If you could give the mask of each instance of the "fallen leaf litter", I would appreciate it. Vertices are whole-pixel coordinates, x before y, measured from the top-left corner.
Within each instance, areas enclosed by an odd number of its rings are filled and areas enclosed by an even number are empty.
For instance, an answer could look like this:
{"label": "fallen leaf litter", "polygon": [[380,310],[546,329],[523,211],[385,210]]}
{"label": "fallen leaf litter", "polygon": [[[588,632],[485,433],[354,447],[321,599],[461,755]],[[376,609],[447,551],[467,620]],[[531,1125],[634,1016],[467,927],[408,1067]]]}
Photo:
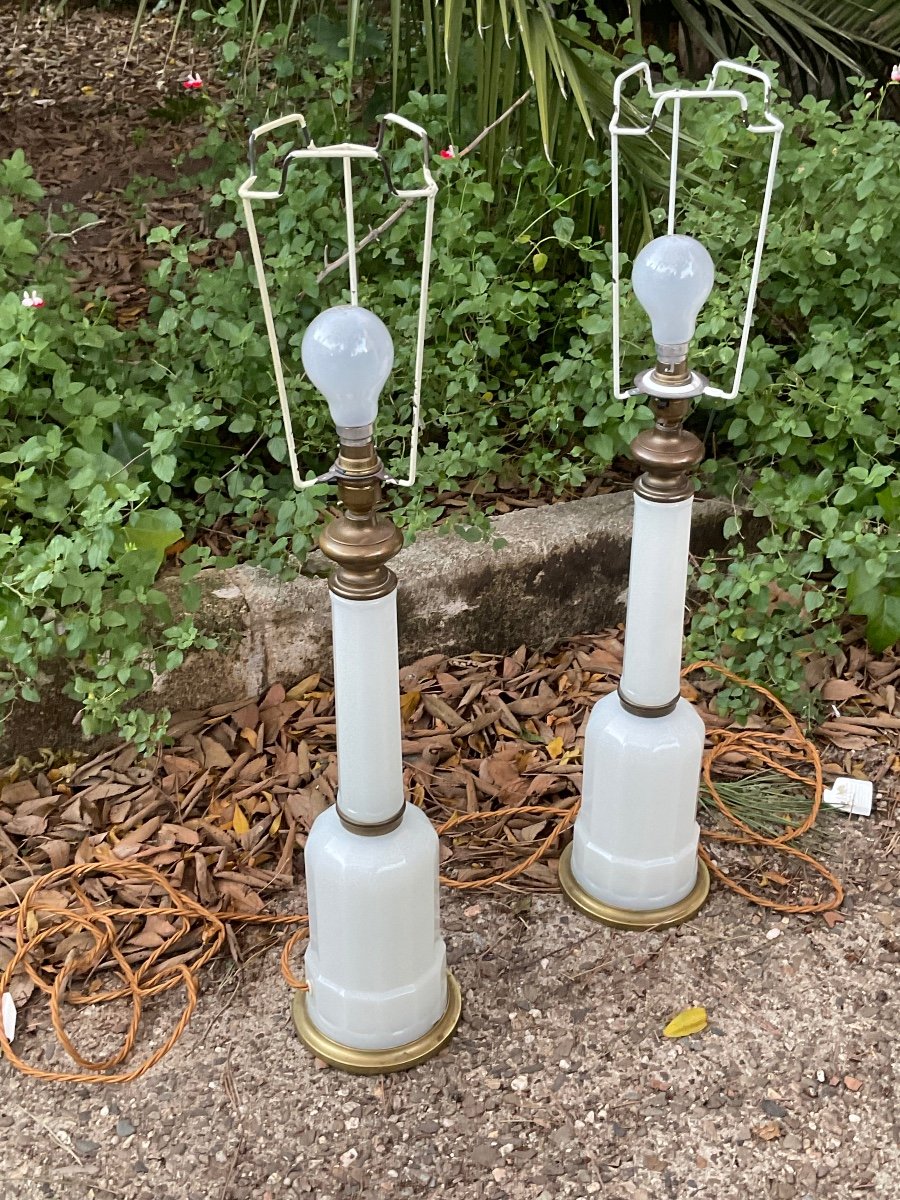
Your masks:
{"label": "fallen leaf litter", "polygon": [[[336,777],[333,696],[317,674],[287,690],[276,684],[262,699],[180,714],[171,725],[174,744],[151,761],[138,761],[132,748],[115,748],[84,764],[55,763],[28,779],[13,777],[0,794],[0,832],[7,897],[16,904],[0,914],[0,946],[4,967],[0,986],[21,1003],[36,986],[49,996],[56,1033],[69,1050],[59,1011],[63,1000],[81,1005],[130,996],[135,1013],[121,1050],[101,1063],[89,1063],[71,1047],[78,1071],[51,1073],[24,1064],[0,1033],[0,1047],[21,1070],[44,1078],[107,1082],[138,1078],[176,1042],[197,1002],[197,974],[242,924],[295,925],[282,950],[282,969],[291,986],[304,986],[291,972],[290,954],[306,932],[306,917],[265,912],[268,895],[296,885],[296,857],[316,816],[334,800]],[[401,671],[407,794],[430,814],[442,835],[442,881],[449,887],[473,889],[496,885],[540,892],[555,889],[558,843],[577,813],[584,728],[592,702],[615,687],[622,655],[621,634],[613,630],[597,637],[573,639],[546,658],[522,648],[513,655],[430,656]],[[715,796],[712,768],[733,780],[745,777],[753,759],[815,791],[800,826],[810,827],[822,789],[818,755],[785,709],[736,732],[709,707],[718,684],[704,681],[684,688],[704,716],[711,744],[704,772]],[[738,819],[736,834],[719,827],[703,832],[727,851],[736,846],[786,851],[797,859],[791,875],[768,869],[760,893],[777,886],[779,896],[752,893],[747,885],[761,881],[758,862],[741,872],[703,852],[723,883],[773,910],[833,913],[840,901],[839,884],[823,899],[804,900],[800,893],[811,886],[810,856],[787,845],[798,833],[793,813],[784,833],[763,837]],[[179,986],[186,987],[185,1009],[174,1032],[147,1060],[117,1073],[136,1041],[142,998]],[[123,981],[110,988],[103,981],[111,970]]]}

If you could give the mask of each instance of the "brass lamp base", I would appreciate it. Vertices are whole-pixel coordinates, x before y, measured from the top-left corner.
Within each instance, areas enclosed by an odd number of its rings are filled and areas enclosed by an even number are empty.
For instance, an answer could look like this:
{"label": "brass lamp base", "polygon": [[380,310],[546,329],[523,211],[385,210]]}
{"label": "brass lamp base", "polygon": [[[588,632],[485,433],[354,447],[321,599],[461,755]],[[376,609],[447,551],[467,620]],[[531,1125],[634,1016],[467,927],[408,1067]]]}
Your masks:
{"label": "brass lamp base", "polygon": [[366,1075],[384,1074],[411,1068],[422,1063],[436,1054],[449,1042],[460,1019],[462,1004],[460,987],[449,970],[447,976],[448,1004],[443,1015],[429,1031],[419,1038],[400,1046],[385,1050],[366,1050],[354,1048],[335,1041],[320,1031],[312,1022],[308,1013],[306,992],[297,990],[292,1003],[292,1014],[299,1038],[310,1051],[329,1065],[351,1073]]}
{"label": "brass lamp base", "polygon": [[678,902],[668,906],[651,910],[637,910],[621,908],[606,904],[589,894],[576,880],[571,867],[572,844],[563,851],[559,865],[559,880],[564,894],[571,904],[582,913],[595,920],[619,929],[642,930],[675,926],[692,918],[706,901],[710,888],[710,877],[708,869],[702,859],[698,859],[698,870],[696,883],[690,893]]}

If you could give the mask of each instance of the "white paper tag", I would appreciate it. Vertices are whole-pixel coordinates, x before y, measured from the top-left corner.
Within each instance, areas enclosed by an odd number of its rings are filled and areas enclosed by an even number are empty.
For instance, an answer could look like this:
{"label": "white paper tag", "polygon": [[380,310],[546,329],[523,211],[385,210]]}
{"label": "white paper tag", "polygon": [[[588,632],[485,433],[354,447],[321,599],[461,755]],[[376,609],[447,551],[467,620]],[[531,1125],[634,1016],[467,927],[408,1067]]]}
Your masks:
{"label": "white paper tag", "polygon": [[871,816],[874,789],[872,781],[843,777],[836,779],[833,787],[823,791],[823,802],[831,807],[853,815]]}
{"label": "white paper tag", "polygon": [[0,1005],[0,1015],[2,1019],[4,1032],[8,1042],[12,1043],[16,1032],[17,1012],[16,1006],[10,993],[4,991]]}

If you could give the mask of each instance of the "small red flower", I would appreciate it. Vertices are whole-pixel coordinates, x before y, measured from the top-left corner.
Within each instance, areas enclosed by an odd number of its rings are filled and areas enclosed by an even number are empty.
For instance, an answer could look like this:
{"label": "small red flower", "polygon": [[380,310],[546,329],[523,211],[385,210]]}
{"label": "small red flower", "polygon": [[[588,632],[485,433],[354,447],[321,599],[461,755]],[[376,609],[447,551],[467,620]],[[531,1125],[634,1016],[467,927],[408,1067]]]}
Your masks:
{"label": "small red flower", "polygon": [[21,302],[22,306],[29,307],[40,308],[44,307],[45,303],[44,299],[34,290],[29,294],[25,289]]}
{"label": "small red flower", "polygon": [[891,74],[891,82],[900,83],[900,63],[893,66]]}
{"label": "small red flower", "polygon": [[451,146],[440,151],[440,156],[445,159],[454,159],[456,156],[455,149]]}
{"label": "small red flower", "polygon": [[186,90],[195,90],[202,89],[203,85],[202,78],[197,73],[192,70],[187,77],[182,83],[183,88]]}

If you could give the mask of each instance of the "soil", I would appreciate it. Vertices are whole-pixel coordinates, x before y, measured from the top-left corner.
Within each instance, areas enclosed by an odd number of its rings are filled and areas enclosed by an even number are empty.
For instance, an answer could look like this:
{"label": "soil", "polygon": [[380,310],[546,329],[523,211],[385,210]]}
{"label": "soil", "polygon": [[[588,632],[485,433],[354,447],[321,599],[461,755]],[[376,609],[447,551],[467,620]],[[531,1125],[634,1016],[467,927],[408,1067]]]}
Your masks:
{"label": "soil", "polygon": [[[188,183],[184,191],[161,197],[133,188],[140,177],[173,184],[183,174],[176,161],[196,144],[203,131],[203,105],[217,87],[203,47],[195,47],[183,33],[175,35],[173,16],[146,15],[131,47],[134,12],[74,6],[23,8],[6,0],[0,6],[0,69],[4,83],[0,100],[0,158],[21,147],[46,195],[45,206],[57,212],[69,204],[76,213],[91,212],[98,222],[71,239],[67,258],[86,293],[101,285],[115,306],[119,325],[133,324],[144,311],[148,294],[142,278],[147,264],[146,233],[155,225],[187,221],[199,236],[205,232],[200,191]],[[204,92],[187,94],[181,83],[193,67],[204,76]]]}

